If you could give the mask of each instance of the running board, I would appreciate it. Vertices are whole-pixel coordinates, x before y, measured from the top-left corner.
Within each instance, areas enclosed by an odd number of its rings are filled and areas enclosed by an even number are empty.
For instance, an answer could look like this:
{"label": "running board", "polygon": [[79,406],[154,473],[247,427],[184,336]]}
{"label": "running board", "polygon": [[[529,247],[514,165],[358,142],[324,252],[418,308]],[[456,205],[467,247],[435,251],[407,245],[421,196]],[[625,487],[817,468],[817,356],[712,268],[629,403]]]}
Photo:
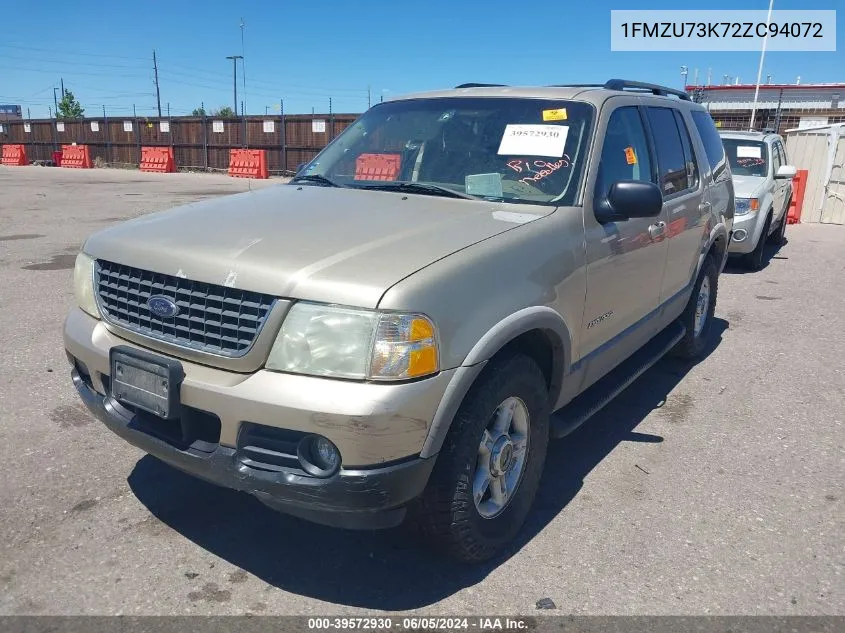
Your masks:
{"label": "running board", "polygon": [[666,354],[684,337],[686,330],[680,323],[675,322],[654,337],[640,349],[613,370],[574,399],[566,406],[552,414],[550,422],[550,433],[552,438],[561,438],[571,433],[598,412]]}

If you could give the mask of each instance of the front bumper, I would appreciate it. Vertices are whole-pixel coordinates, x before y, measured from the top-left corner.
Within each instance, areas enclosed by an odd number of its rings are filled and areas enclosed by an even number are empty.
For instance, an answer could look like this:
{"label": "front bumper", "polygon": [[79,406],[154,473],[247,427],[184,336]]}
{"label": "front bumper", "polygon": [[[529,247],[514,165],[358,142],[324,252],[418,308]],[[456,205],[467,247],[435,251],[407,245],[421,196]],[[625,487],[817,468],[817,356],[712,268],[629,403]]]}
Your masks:
{"label": "front bumper", "polygon": [[[185,375],[180,394],[182,409],[190,412],[170,422],[128,410],[111,398],[109,350],[116,345],[138,347],[114,334],[106,324],[75,308],[65,322],[64,339],[79,395],[95,416],[126,441],[178,468],[219,485],[251,493],[265,503],[290,514],[335,526],[368,528],[387,527],[403,520],[403,506],[423,491],[434,461],[418,457],[454,370],[445,371],[426,379],[400,384],[363,383],[277,373],[264,370],[242,374],[180,360]],[[287,442],[294,447],[305,435],[321,435],[329,439],[340,451],[342,465],[338,473],[325,479],[307,474],[298,464],[295,450],[279,450],[273,456],[283,461],[271,464],[261,456],[270,443]]]}
{"label": "front bumper", "polygon": [[138,448],[181,470],[218,485],[252,494],[267,505],[283,512],[322,524],[351,529],[375,529],[393,527],[404,519],[405,505],[421,494],[432,470],[435,458],[424,459],[416,458],[380,468],[344,470],[329,478],[320,478],[287,472],[273,472],[251,467],[240,461],[237,449],[218,445],[209,453],[189,449],[182,450],[142,430],[134,414],[109,397],[97,393],[77,371],[72,371],[74,386],[86,407],[113,432]]}
{"label": "front bumper", "polygon": [[[758,242],[759,236],[762,228],[758,226],[759,211],[755,211],[744,215],[734,217],[734,221],[732,229],[732,237],[728,249],[728,255],[738,255],[750,253],[755,247]],[[745,237],[740,242],[736,239],[738,234],[742,235],[744,231]]]}

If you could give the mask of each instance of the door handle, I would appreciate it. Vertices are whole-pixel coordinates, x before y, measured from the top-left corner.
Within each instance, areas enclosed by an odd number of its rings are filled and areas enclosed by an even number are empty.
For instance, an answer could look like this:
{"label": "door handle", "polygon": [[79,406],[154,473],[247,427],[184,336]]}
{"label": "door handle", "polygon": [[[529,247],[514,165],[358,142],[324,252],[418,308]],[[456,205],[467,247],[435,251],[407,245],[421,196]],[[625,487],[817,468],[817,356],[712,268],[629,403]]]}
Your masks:
{"label": "door handle", "polygon": [[660,221],[654,224],[653,224],[648,227],[648,231],[651,239],[656,239],[664,234],[666,226],[666,222]]}

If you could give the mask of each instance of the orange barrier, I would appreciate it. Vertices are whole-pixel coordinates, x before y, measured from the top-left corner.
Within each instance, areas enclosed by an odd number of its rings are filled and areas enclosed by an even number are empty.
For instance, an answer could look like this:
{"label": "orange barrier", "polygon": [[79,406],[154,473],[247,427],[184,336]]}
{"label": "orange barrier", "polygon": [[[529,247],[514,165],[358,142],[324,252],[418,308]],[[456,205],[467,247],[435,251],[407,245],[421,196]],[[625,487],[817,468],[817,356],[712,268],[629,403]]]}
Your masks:
{"label": "orange barrier", "polygon": [[387,181],[395,180],[399,173],[401,164],[401,155],[392,153],[381,154],[371,153],[366,153],[358,156],[356,160],[354,180]]}
{"label": "orange barrier", "polygon": [[142,147],[141,161],[139,167],[141,171],[149,172],[170,173],[176,172],[175,162],[172,147]]}
{"label": "orange barrier", "polygon": [[269,176],[266,157],[266,150],[231,149],[230,152],[229,175],[233,177],[267,179]]}
{"label": "orange barrier", "polygon": [[86,145],[63,145],[62,150],[61,167],[72,168],[92,168],[92,162],[90,156],[89,147]]}
{"label": "orange barrier", "polygon": [[8,166],[24,166],[28,164],[26,153],[25,146],[21,144],[11,144],[2,146],[2,164]]}
{"label": "orange barrier", "polygon": [[808,170],[798,170],[793,180],[793,192],[788,212],[787,219],[787,224],[796,224],[800,222],[805,194],[808,174]]}

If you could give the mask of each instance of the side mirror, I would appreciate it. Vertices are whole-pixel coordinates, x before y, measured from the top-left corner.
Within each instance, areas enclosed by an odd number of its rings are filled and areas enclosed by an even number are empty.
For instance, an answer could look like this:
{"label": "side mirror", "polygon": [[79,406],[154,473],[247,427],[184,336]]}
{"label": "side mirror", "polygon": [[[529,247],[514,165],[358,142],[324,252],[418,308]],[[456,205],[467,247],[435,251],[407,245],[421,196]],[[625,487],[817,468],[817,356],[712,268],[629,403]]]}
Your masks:
{"label": "side mirror", "polygon": [[658,186],[650,182],[636,181],[618,181],[612,185],[607,196],[596,201],[594,211],[597,220],[601,223],[625,220],[632,218],[646,218],[658,216],[661,212],[663,204],[662,194]]}
{"label": "side mirror", "polygon": [[790,165],[782,165],[777,171],[775,175],[775,179],[790,179],[794,178],[797,173],[797,167]]}

